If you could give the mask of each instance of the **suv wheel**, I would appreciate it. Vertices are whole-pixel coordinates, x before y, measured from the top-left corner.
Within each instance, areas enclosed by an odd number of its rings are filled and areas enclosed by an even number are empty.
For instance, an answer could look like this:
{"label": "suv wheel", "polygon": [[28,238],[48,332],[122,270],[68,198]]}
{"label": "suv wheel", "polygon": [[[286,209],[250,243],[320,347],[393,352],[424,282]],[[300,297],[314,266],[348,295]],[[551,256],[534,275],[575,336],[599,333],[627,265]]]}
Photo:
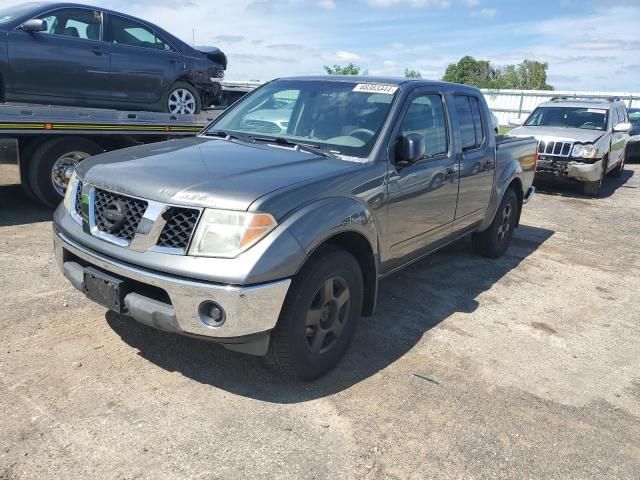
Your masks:
{"label": "suv wheel", "polygon": [[341,359],[350,343],[362,308],[363,296],[363,280],[361,270],[355,258],[345,251],[334,247],[322,247],[304,266],[295,278],[288,293],[277,325],[272,333],[268,354],[269,360],[280,370],[290,376],[305,380],[312,380],[331,370]]}
{"label": "suv wheel", "polygon": [[612,172],[612,177],[616,178],[620,178],[621,177],[624,170],[625,165],[628,153],[626,149],[621,160],[619,164]]}
{"label": "suv wheel", "polygon": [[485,231],[479,232],[475,232],[472,236],[472,242],[474,250],[481,255],[492,258],[497,258],[503,255],[511,242],[517,223],[518,210],[519,206],[517,197],[513,189],[509,188],[505,193],[500,205],[490,226]]}
{"label": "suv wheel", "polygon": [[200,97],[196,89],[188,83],[184,82],[176,82],[171,87],[165,96],[163,103],[164,111],[173,114],[196,114],[200,113],[201,107],[201,102]]}
{"label": "suv wheel", "polygon": [[607,174],[608,163],[608,159],[603,160],[603,169],[599,180],[590,182],[585,182],[583,186],[583,193],[588,196],[596,197],[600,195],[603,183],[605,178]]}

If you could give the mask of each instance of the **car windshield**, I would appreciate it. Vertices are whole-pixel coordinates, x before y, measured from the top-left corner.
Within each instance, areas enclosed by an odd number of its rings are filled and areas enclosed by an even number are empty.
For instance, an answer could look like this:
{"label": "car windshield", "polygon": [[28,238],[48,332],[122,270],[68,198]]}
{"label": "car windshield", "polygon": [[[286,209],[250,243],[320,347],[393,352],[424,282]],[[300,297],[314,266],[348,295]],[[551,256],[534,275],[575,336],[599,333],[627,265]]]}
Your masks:
{"label": "car windshield", "polygon": [[17,18],[29,13],[34,10],[40,4],[28,3],[26,4],[20,5],[12,7],[0,9],[0,25],[8,23]]}
{"label": "car windshield", "polygon": [[576,107],[538,107],[528,118],[524,125],[527,126],[539,126],[556,127],[577,128],[595,130],[606,130],[607,126],[607,110],[600,108]]}
{"label": "car windshield", "polygon": [[633,124],[634,127],[639,127],[640,125],[640,109],[629,109],[628,112],[629,117],[629,121]]}
{"label": "car windshield", "polygon": [[293,80],[276,80],[265,85],[243,99],[227,113],[209,127],[205,133],[210,134],[221,131],[259,140],[279,138],[280,143],[291,142],[313,146],[333,155],[348,157],[365,158],[369,156],[385,122],[395,96],[396,86],[353,81]]}

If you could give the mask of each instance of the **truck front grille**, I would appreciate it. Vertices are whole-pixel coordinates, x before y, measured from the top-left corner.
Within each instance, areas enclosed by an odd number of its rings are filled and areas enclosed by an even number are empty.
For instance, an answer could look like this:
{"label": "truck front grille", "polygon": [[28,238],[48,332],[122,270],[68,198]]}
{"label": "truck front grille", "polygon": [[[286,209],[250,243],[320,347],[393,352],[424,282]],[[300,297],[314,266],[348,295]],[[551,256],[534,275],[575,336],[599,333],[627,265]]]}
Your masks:
{"label": "truck front grille", "polygon": [[554,141],[539,141],[538,146],[538,151],[539,155],[553,157],[563,157],[565,158],[570,156],[571,152],[572,142]]}
{"label": "truck front grille", "polygon": [[[95,224],[98,230],[128,241],[130,241],[134,238],[138,225],[146,210],[148,203],[142,200],[114,193],[109,191],[96,188],[94,204]],[[109,212],[118,214],[118,218],[107,218]]]}
{"label": "truck front grille", "polygon": [[199,210],[187,208],[175,207],[170,207],[164,215],[167,221],[158,239],[157,245],[161,247],[176,248],[186,250],[200,214]]}

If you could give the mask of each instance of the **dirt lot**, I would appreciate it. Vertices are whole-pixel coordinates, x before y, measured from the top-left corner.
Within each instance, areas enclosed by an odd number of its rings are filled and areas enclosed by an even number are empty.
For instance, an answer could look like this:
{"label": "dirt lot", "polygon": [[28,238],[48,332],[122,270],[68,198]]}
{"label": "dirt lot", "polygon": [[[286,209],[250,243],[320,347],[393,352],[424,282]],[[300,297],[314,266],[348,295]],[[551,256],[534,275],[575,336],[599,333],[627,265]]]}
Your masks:
{"label": "dirt lot", "polygon": [[640,478],[640,166],[632,165],[620,180],[609,179],[602,199],[586,199],[572,186],[555,187],[553,192],[539,193],[527,208],[512,248],[503,259],[492,261],[474,256],[466,239],[384,281],[375,318],[361,322],[354,345],[337,370],[316,383],[300,384],[280,378],[257,359],[193,340],[159,332],[105,311],[74,291],[57,270],[52,255],[50,211],[34,206],[16,187],[0,189],[0,479],[47,478],[159,479],[322,478]]}

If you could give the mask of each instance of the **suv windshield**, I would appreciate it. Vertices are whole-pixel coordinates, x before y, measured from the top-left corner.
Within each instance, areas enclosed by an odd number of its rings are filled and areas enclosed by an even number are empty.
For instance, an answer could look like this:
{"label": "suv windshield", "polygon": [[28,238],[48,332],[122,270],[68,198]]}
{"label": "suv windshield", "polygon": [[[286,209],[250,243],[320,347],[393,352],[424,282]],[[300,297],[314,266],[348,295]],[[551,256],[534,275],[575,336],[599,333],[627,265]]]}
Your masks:
{"label": "suv windshield", "polygon": [[276,138],[314,146],[332,154],[353,157],[364,158],[369,156],[378,137],[393,102],[397,86],[344,81],[277,80],[258,89],[241,101],[208,128],[207,132],[223,131],[257,139]]}
{"label": "suv windshield", "polygon": [[608,110],[601,108],[575,107],[538,107],[528,118],[524,125],[527,126],[544,126],[555,127],[578,128],[594,130],[606,130],[607,126],[607,118]]}

